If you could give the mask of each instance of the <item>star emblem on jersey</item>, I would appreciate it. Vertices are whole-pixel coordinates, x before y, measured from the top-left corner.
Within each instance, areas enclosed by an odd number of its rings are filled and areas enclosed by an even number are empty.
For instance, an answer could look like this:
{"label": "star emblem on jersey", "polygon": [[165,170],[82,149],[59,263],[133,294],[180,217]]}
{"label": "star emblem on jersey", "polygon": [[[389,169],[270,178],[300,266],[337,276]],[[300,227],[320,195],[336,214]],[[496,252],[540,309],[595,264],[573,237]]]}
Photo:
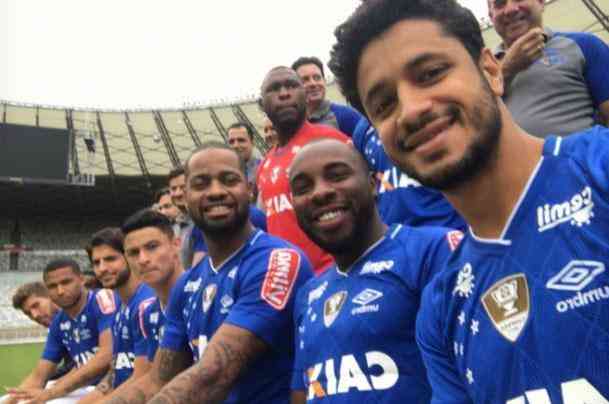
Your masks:
{"label": "star emblem on jersey", "polygon": [[469,297],[472,293],[475,284],[474,283],[475,276],[474,276],[472,267],[470,263],[466,263],[463,267],[458,274],[457,281],[455,287],[453,291],[453,295],[457,294],[461,297]]}
{"label": "star emblem on jersey", "polygon": [[334,294],[327,299],[324,304],[324,324],[326,327],[330,327],[337,317],[340,311],[346,300],[348,294],[347,291],[341,291]]}
{"label": "star emblem on jersey", "polygon": [[206,313],[209,309],[217,292],[217,285],[215,284],[210,284],[204,289],[202,299],[202,303],[203,311]]}
{"label": "star emblem on jersey", "polygon": [[504,278],[498,281],[487,290],[483,295],[481,299],[485,309],[495,327],[501,335],[511,342],[515,342],[524,328],[529,317],[530,301],[528,285],[526,277],[523,273],[519,273]]}
{"label": "star emblem on jersey", "polygon": [[472,319],[470,327],[470,329],[473,335],[476,335],[479,331],[479,321],[475,320]]}

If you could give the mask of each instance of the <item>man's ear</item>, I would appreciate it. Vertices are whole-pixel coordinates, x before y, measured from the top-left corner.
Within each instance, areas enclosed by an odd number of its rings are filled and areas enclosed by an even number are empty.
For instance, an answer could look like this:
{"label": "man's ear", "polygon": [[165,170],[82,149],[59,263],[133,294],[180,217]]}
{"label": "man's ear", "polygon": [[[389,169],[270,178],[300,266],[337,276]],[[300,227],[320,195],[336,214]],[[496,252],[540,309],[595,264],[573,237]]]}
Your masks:
{"label": "man's ear", "polygon": [[486,79],[492,91],[497,97],[501,97],[504,92],[504,82],[501,65],[490,49],[484,48],[479,58],[478,66],[483,75]]}

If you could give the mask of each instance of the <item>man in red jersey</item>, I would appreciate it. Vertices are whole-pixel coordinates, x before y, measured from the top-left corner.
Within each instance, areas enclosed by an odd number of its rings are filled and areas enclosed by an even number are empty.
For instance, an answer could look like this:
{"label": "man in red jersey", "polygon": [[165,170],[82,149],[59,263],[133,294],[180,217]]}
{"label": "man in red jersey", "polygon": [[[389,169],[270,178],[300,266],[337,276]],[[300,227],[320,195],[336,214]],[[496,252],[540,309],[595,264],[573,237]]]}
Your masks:
{"label": "man in red jersey", "polygon": [[312,263],[315,273],[320,274],[333,262],[332,257],[311,241],[299,227],[292,205],[287,172],[295,154],[306,144],[319,138],[331,138],[350,143],[349,138],[338,130],[327,126],[311,124],[306,119],[306,98],[303,84],[295,71],[287,67],[280,66],[274,68],[266,75],[261,87],[261,106],[277,131],[277,143],[268,153],[259,166],[257,177],[259,192],[258,200],[260,208],[266,211],[268,232],[289,241],[302,249]]}

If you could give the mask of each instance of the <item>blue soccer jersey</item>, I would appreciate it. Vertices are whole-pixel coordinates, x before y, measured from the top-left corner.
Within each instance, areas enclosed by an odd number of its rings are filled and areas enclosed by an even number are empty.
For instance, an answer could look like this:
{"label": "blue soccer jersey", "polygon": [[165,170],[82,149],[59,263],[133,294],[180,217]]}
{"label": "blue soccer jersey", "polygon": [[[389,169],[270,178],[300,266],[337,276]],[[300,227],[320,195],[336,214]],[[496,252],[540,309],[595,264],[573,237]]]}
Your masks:
{"label": "blue soccer jersey", "polygon": [[[212,266],[209,256],[179,280],[173,290],[167,310],[164,334],[160,344],[163,349],[183,350],[186,343],[191,347],[194,362],[200,359],[208,342],[222,324],[230,324],[250,331],[268,344],[268,350],[252,365],[250,370],[242,375],[225,402],[230,403],[287,403],[289,399],[289,386],[292,370],[294,337],[292,323],[293,304],[296,292],[312,275],[311,266],[303,254],[284,241],[257,229],[242,247],[217,268]],[[184,293],[185,285],[190,284],[197,289],[193,294]]]}
{"label": "blue soccer jersey", "polygon": [[43,353],[41,358],[58,364],[67,352],[76,364],[77,368],[83,366],[94,356],[98,349],[99,343],[99,335],[111,326],[115,312],[119,304],[118,300],[110,290],[104,289],[96,291],[87,291],[87,304],[76,317],[72,318],[62,309],[55,315],[49,328],[49,332]]}
{"label": "blue soccer jersey", "polygon": [[412,226],[442,226],[455,229],[465,229],[465,223],[461,217],[447,201],[440,192],[424,186],[401,171],[392,162],[385,152],[377,132],[364,117],[358,124],[353,135],[353,141],[354,145],[364,157],[377,179],[377,205],[382,219],[386,224],[400,223]]}
{"label": "blue soccer jersey", "polygon": [[431,395],[420,354],[415,341],[414,325],[422,291],[432,276],[445,264],[448,257],[462,236],[462,232],[436,227],[411,228],[398,224],[388,228],[385,236],[366,251],[350,268],[348,272],[341,272],[335,265],[320,276],[308,282],[298,295],[294,314],[297,342],[292,389],[306,391],[307,403],[428,403]]}
{"label": "blue soccer jersey", "polygon": [[118,387],[130,377],[133,371],[135,357],[147,355],[147,347],[146,340],[141,332],[141,319],[144,309],[151,303],[154,298],[154,291],[147,284],[140,284],[136,291],[127,303],[122,303],[116,313],[112,327],[113,351],[114,380],[113,387]]}
{"label": "blue soccer jersey", "polygon": [[477,238],[470,232],[449,260],[447,267],[426,289],[417,322],[417,336],[433,390],[433,403],[568,404],[609,403],[609,273],[606,268],[609,263],[609,129],[597,127],[563,139],[552,137],[546,139],[542,157],[520,198],[500,238],[492,240]]}
{"label": "blue soccer jersey", "polygon": [[160,339],[162,338],[165,320],[165,315],[159,299],[155,298],[144,310],[143,314],[140,320],[141,322],[141,330],[143,335],[146,340],[147,350],[146,354],[149,361],[152,362],[158,348]]}

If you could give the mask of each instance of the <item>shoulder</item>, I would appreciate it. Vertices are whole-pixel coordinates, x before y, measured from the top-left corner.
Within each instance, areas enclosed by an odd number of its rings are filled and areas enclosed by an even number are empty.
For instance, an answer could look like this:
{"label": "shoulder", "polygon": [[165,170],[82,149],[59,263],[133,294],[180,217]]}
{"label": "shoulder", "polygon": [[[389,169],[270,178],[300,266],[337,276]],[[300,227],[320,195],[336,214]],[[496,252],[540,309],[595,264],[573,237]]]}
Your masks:
{"label": "shoulder", "polygon": [[330,126],[319,124],[305,123],[305,133],[313,139],[324,137],[329,137],[346,142],[350,142],[350,138],[342,132]]}
{"label": "shoulder", "polygon": [[584,51],[590,48],[596,48],[594,47],[603,48],[607,48],[607,44],[606,44],[598,37],[592,34],[584,32],[556,32],[555,34],[557,38],[566,38],[571,40],[575,42]]}
{"label": "shoulder", "polygon": [[556,137],[548,138],[544,147],[544,154],[554,156],[571,158],[585,161],[594,158],[594,156],[602,156],[604,159],[609,153],[609,129],[599,125],[583,131],[574,133],[568,136],[562,138]]}
{"label": "shoulder", "polygon": [[101,289],[94,292],[93,291],[95,299],[90,301],[95,301],[97,307],[102,314],[107,315],[114,313],[117,309],[120,306],[118,302],[119,298],[112,290],[106,289]]}
{"label": "shoulder", "polygon": [[330,106],[331,109],[339,119],[345,117],[343,118],[348,118],[355,119],[359,120],[362,116],[358,111],[351,107],[346,105],[332,102],[331,101]]}
{"label": "shoulder", "polygon": [[395,231],[395,240],[408,250],[417,252],[426,249],[436,247],[444,247],[452,251],[456,250],[464,236],[462,231],[436,226],[425,226],[415,227],[403,225],[395,225],[389,229]]}

